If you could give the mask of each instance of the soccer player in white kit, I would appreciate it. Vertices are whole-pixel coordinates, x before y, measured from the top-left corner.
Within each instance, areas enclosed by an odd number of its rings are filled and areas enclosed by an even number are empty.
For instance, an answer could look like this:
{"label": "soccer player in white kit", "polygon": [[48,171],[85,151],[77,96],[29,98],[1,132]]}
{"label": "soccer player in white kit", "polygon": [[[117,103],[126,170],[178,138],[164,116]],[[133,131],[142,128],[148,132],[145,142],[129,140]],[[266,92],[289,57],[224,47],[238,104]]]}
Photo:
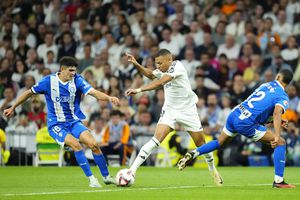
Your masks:
{"label": "soccer player in white kit", "polygon": [[[157,124],[156,130],[153,138],[142,147],[138,155],[130,169],[135,174],[138,168],[159,145],[170,132],[175,129],[175,124],[176,122],[182,125],[186,131],[190,134],[196,145],[198,147],[205,144],[204,133],[197,110],[196,105],[198,98],[196,94],[192,90],[185,67],[183,65],[180,61],[176,60],[173,61],[171,52],[166,49],[161,49],[157,54],[155,61],[157,69],[153,71],[140,65],[132,55],[126,54],[129,62],[133,63],[140,73],[151,79],[156,79],[148,84],[136,89],[129,89],[124,93],[128,96],[132,96],[138,93],[164,87],[165,101],[162,109],[160,118]],[[215,185],[222,185],[223,181],[216,168],[214,165],[212,152],[204,155],[209,168],[210,173],[214,179]]]}

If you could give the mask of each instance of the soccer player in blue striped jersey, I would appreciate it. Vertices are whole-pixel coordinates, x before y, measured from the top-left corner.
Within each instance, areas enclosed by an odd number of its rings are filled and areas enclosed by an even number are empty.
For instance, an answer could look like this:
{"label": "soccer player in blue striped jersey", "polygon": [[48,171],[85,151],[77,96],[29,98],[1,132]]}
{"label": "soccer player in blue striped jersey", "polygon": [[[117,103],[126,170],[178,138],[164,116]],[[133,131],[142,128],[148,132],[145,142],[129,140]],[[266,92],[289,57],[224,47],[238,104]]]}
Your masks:
{"label": "soccer player in blue striped jersey", "polygon": [[45,95],[48,111],[47,121],[49,134],[58,144],[62,146],[66,145],[71,147],[74,151],[77,162],[89,179],[89,183],[90,187],[101,187],[97,179],[93,175],[91,171],[90,166],[84,154],[83,149],[79,141],[92,150],[95,163],[97,164],[103,177],[104,184],[114,184],[115,182],[113,178],[109,174],[105,159],[100,149],[97,145],[96,141],[81,121],[86,118],[80,109],[80,101],[82,94],[92,96],[99,100],[108,101],[116,105],[120,104],[118,98],[109,96],[91,87],[91,86],[83,77],[76,73],[77,67],[78,64],[74,58],[65,56],[60,61],[60,72],[46,76],[39,82],[30,89],[26,91],[18,98],[13,106],[5,110],[3,114],[7,117],[11,116],[16,108],[23,103],[34,94],[41,94]]}
{"label": "soccer player in blue striped jersey", "polygon": [[[283,178],[285,165],[285,160],[286,144],[284,139],[280,135],[282,126],[287,127],[287,121],[281,119],[283,113],[288,107],[289,103],[289,99],[285,91],[286,86],[289,84],[293,77],[293,73],[288,70],[281,70],[277,75],[274,81],[263,84],[258,88],[243,102],[232,110],[227,119],[226,124],[219,138],[199,147],[193,151],[186,154],[178,163],[178,167],[180,170],[184,169],[187,163],[198,156],[210,152],[219,148],[230,141],[237,134],[241,134],[256,141],[259,141],[271,145],[274,150],[274,159],[275,175],[273,185],[276,188],[293,188],[296,186],[286,183]],[[263,125],[270,121],[270,117],[273,122],[274,132]]]}

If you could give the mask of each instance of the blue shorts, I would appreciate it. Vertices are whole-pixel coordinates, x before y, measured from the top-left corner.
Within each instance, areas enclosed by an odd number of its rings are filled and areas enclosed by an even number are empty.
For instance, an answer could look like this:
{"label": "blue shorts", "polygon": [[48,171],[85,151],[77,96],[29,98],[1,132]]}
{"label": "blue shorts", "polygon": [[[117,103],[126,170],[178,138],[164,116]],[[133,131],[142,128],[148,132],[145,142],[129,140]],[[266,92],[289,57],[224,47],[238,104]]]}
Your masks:
{"label": "blue shorts", "polygon": [[65,136],[66,138],[67,134],[71,134],[73,136],[77,139],[79,139],[81,133],[84,131],[88,130],[88,128],[84,126],[80,120],[75,121],[69,122],[57,123],[53,124],[48,127],[48,130],[50,135],[59,145],[64,146]]}
{"label": "blue shorts", "polygon": [[253,120],[248,118],[242,119],[240,119],[241,112],[236,107],[229,115],[227,119],[225,127],[223,128],[223,132],[227,135],[231,137],[234,137],[237,133],[243,135],[256,141],[260,140],[265,134],[267,130],[268,129],[264,126],[257,123],[253,122]]}

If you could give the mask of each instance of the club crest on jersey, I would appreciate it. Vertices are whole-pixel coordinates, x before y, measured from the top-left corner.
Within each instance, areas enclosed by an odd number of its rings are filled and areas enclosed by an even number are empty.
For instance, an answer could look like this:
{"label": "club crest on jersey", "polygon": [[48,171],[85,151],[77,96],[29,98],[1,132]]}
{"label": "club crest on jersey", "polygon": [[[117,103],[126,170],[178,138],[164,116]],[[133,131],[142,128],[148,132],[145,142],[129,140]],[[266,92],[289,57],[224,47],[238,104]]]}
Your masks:
{"label": "club crest on jersey", "polygon": [[70,93],[73,94],[77,91],[76,90],[75,87],[70,87],[69,90]]}
{"label": "club crest on jersey", "polygon": [[168,73],[173,73],[175,71],[174,67],[171,67],[168,71]]}
{"label": "club crest on jersey", "polygon": [[285,106],[288,106],[288,101],[286,100],[284,100],[283,103]]}

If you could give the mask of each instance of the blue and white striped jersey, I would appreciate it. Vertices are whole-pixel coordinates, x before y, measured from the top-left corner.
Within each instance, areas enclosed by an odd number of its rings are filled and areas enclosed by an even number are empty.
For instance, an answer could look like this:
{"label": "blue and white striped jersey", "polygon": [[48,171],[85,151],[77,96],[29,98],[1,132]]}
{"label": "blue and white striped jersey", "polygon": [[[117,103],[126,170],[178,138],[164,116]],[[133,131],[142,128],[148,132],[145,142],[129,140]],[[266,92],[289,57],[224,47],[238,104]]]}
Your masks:
{"label": "blue and white striped jersey", "polygon": [[48,118],[47,116],[49,126],[58,122],[70,122],[76,120],[80,120],[85,119],[85,116],[80,109],[80,102],[82,93],[87,95],[92,88],[90,84],[80,75],[76,74],[72,80],[67,82],[62,82],[59,78],[57,72],[56,74],[52,74],[45,77],[30,89],[36,94],[44,94],[45,96],[48,109]]}

